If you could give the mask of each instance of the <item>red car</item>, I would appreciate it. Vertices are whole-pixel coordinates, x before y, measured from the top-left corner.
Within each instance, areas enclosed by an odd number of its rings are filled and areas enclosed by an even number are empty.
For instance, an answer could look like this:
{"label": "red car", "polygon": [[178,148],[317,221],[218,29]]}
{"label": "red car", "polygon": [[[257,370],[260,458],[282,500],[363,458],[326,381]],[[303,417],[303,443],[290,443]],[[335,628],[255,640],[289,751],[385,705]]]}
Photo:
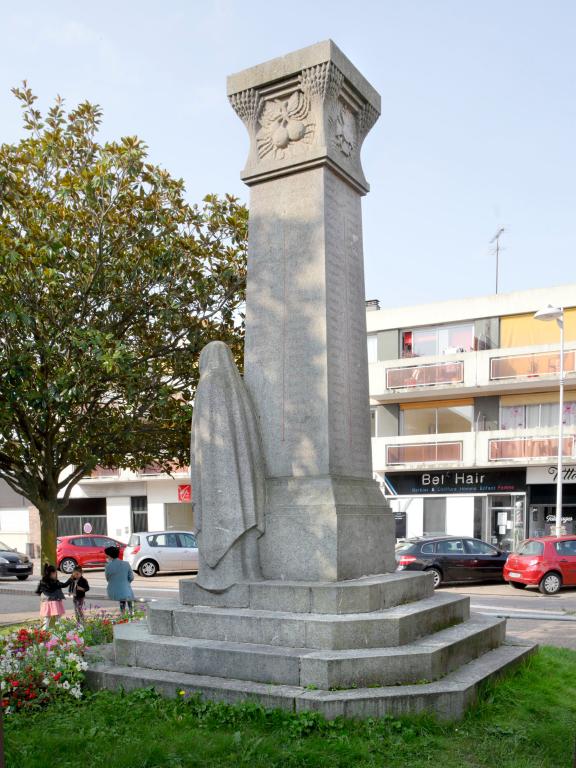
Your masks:
{"label": "red car", "polygon": [[530,585],[537,586],[543,594],[555,594],[563,586],[576,586],[576,536],[553,537],[549,536],[527,539],[520,546],[518,552],[510,554],[503,569],[504,579],[517,589],[523,589]]}
{"label": "red car", "polygon": [[77,564],[84,568],[97,567],[103,567],[106,562],[105,548],[112,546],[120,548],[120,557],[121,559],[126,545],[108,537],[97,535],[60,536],[57,540],[57,568],[67,574],[71,574]]}

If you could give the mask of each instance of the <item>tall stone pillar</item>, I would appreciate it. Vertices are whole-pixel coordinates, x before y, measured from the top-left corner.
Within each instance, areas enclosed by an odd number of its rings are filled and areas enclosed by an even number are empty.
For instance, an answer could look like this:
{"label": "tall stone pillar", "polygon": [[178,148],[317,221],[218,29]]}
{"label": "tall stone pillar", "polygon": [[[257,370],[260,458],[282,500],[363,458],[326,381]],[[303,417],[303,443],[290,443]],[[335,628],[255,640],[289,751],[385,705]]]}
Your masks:
{"label": "tall stone pillar", "polygon": [[260,423],[268,478],[265,532],[260,541],[263,572],[267,579],[338,580],[394,570],[394,520],[372,475],[361,212],[361,197],[369,190],[359,159],[363,140],[380,114],[380,96],[331,40],[326,41],[228,77],[228,93],[231,104],[248,129],[251,147],[242,179],[251,187],[245,356],[245,381],[252,395]]}

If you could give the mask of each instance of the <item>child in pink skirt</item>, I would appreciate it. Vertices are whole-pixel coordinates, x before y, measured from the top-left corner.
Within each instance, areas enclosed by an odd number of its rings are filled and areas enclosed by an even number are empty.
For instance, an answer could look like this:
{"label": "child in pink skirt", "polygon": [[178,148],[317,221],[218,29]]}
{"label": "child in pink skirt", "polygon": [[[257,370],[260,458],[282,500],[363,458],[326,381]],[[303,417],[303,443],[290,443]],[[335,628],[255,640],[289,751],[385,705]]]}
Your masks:
{"label": "child in pink skirt", "polygon": [[65,614],[64,597],[62,590],[70,584],[70,580],[61,583],[58,579],[58,574],[55,566],[45,563],[43,571],[43,576],[38,585],[35,593],[41,596],[40,618],[43,618],[43,629],[48,630],[54,619]]}

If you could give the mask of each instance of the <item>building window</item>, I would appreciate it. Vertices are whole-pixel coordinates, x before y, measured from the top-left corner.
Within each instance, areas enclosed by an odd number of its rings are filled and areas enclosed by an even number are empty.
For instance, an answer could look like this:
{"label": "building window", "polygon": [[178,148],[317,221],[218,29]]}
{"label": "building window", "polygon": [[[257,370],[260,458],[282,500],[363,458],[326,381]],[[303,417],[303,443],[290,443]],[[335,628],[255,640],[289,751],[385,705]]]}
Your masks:
{"label": "building window", "polygon": [[376,437],[377,433],[377,412],[376,407],[370,407],[371,427],[371,437]]}
{"label": "building window", "polygon": [[378,361],[378,337],[375,333],[367,336],[368,356],[368,363],[374,363]]}
{"label": "building window", "polygon": [[472,403],[455,403],[443,406],[433,404],[433,407],[406,407],[401,409],[400,434],[408,436],[413,435],[440,434],[467,432],[473,431],[474,408]]}
{"label": "building window", "polygon": [[401,357],[435,356],[445,354],[454,354],[465,352],[474,351],[477,347],[473,323],[459,324],[427,327],[402,330],[401,335]]}
{"label": "building window", "polygon": [[[546,427],[557,427],[559,419],[559,403],[532,403],[531,404],[505,405],[500,407],[500,426],[501,430]],[[563,415],[563,424],[569,426],[576,426],[576,401],[564,402]]]}
{"label": "building window", "polygon": [[132,533],[144,532],[148,530],[148,521],[147,498],[146,496],[131,497]]}
{"label": "building window", "polygon": [[423,535],[443,534],[446,530],[446,497],[441,498],[425,498],[423,501]]}

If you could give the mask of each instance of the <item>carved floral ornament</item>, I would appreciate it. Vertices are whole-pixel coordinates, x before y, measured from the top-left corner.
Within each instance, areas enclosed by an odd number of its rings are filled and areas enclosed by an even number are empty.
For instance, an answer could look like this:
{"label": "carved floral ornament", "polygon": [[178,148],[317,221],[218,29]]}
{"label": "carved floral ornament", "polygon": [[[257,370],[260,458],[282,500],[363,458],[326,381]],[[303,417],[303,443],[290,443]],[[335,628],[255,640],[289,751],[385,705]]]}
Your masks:
{"label": "carved floral ornament", "polygon": [[247,126],[255,139],[255,147],[258,159],[271,158],[282,160],[299,152],[300,146],[314,142],[317,129],[316,121],[319,114],[315,105],[322,101],[328,113],[327,127],[328,131],[327,141],[346,158],[351,158],[359,149],[364,138],[378,117],[378,113],[369,103],[359,104],[357,109],[352,106],[357,99],[343,96],[346,90],[345,77],[331,61],[301,71],[296,88],[293,93],[264,99],[255,88],[231,95],[230,100],[234,109]]}
{"label": "carved floral ornament", "polygon": [[340,150],[345,157],[350,157],[357,145],[356,131],[356,120],[355,116],[350,109],[343,105],[339,105],[335,118],[331,116],[329,120],[332,130],[333,138],[333,142],[336,148]]}
{"label": "carved floral ornament", "polygon": [[313,137],[315,124],[307,121],[310,110],[310,101],[302,91],[296,91],[288,98],[277,99],[264,102],[259,118],[260,128],[256,135],[258,155],[261,159],[272,153],[276,158],[283,159],[286,153],[292,145],[302,140],[310,142]]}

